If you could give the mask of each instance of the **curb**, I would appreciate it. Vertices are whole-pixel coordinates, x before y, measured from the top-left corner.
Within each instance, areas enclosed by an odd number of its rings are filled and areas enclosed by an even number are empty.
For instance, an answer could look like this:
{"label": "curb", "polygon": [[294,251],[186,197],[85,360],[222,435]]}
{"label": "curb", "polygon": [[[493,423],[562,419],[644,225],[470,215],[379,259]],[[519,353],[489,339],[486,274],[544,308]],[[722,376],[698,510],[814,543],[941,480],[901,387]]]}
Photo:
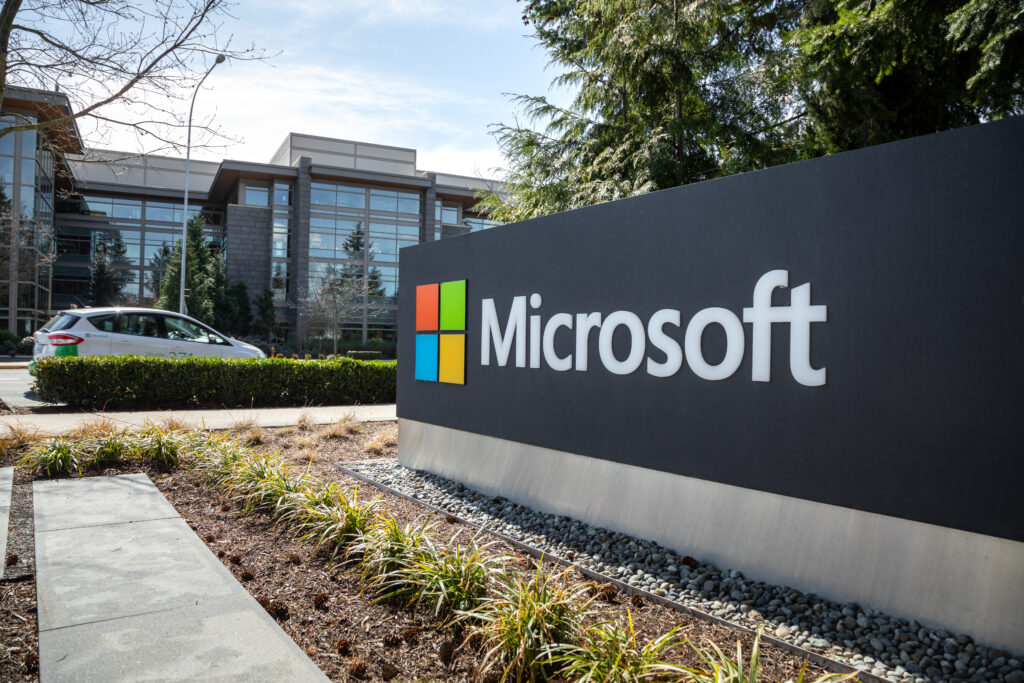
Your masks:
{"label": "curb", "polygon": [[[339,463],[335,463],[335,468],[347,475],[374,486],[382,491],[416,503],[440,513],[452,516],[458,521],[471,527],[485,531],[535,558],[550,561],[565,567],[572,567],[588,578],[610,584],[627,595],[639,595],[648,601],[705,621],[752,635],[756,632],[740,625],[638,588],[522,542],[463,518],[428,502],[415,498],[374,480]],[[760,641],[783,649],[833,673],[854,674],[854,679],[868,683],[895,683],[889,679],[879,677],[836,660],[762,633]]]}

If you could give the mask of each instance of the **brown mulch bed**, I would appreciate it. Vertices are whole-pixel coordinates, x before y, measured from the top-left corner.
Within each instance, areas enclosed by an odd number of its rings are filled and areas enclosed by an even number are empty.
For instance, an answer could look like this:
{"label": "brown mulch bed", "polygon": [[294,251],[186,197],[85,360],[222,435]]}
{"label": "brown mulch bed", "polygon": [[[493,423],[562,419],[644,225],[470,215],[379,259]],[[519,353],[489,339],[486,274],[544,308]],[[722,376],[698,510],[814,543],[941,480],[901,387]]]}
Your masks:
{"label": "brown mulch bed", "polygon": [[[186,521],[238,579],[332,680],[484,680],[477,674],[483,653],[429,618],[394,604],[372,602],[374,596],[363,594],[356,578],[339,565],[332,566],[306,541],[297,540],[291,529],[274,525],[264,514],[242,515],[239,507],[186,470],[161,471],[150,468],[147,473]],[[376,490],[337,471],[333,463],[395,456],[396,425],[391,423],[354,423],[330,436],[316,426],[257,430],[245,425],[233,431],[260,451],[275,452],[317,477],[360,486],[361,501],[377,495]],[[608,590],[591,603],[601,619],[625,619],[630,612],[639,641],[652,639],[679,625],[681,636],[704,646],[710,640],[727,652],[734,653],[737,639],[744,641],[744,653],[750,653],[751,636]],[[24,650],[36,652],[34,583],[2,584],[0,627],[4,644],[15,643],[16,650],[0,651],[0,680],[35,680],[36,673],[27,670]],[[761,664],[763,680],[796,680],[804,662],[787,651],[764,645]],[[425,507],[388,494],[380,494],[379,504],[401,521],[430,513]],[[438,541],[464,543],[478,531],[474,528],[434,516]],[[496,544],[490,551],[516,556],[527,571],[533,562],[506,544]],[[694,666],[699,663],[693,653],[681,648],[669,659]],[[8,601],[27,622],[8,616]],[[811,679],[824,672],[810,666],[807,675]],[[571,572],[572,582],[585,582],[583,577]]]}

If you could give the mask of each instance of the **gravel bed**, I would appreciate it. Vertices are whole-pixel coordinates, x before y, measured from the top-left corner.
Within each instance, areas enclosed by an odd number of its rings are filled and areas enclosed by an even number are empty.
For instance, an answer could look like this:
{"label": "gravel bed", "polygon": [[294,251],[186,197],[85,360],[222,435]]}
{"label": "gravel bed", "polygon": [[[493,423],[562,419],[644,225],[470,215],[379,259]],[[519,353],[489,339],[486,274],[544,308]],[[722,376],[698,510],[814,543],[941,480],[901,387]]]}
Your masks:
{"label": "gravel bed", "polygon": [[369,462],[345,462],[346,467],[396,490],[535,547],[624,582],[751,629],[763,625],[767,634],[847,663],[856,668],[887,679],[919,683],[927,681],[1002,681],[1024,683],[1022,658],[974,642],[970,636],[926,628],[914,620],[909,621],[854,604],[840,604],[809,593],[746,578],[741,572],[715,567],[681,555],[654,542],[597,527],[563,516],[538,512],[505,499],[486,496],[452,480],[403,467],[392,459]]}

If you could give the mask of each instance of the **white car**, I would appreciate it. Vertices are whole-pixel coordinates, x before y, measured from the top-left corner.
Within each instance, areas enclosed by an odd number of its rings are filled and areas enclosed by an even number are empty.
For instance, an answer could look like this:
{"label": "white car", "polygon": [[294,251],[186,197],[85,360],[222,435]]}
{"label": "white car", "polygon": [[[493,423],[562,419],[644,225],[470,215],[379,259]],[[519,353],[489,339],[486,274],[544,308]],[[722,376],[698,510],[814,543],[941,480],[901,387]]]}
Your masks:
{"label": "white car", "polygon": [[139,308],[83,308],[65,311],[55,316],[34,334],[34,362],[46,357],[124,355],[132,355],[172,358],[201,357],[249,358],[266,358],[265,354],[255,346],[230,338],[187,316],[163,310]]}

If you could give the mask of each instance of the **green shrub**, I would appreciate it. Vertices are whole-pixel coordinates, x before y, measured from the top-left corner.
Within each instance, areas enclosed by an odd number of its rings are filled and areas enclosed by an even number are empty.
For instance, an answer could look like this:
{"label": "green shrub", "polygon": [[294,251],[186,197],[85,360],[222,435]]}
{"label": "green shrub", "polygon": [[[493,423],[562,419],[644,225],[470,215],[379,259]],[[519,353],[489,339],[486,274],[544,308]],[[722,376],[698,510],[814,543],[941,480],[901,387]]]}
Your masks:
{"label": "green shrub", "polygon": [[473,629],[482,635],[486,651],[481,669],[488,671],[499,669],[503,680],[525,681],[548,680],[559,665],[551,660],[549,650],[559,645],[575,642],[578,625],[585,617],[588,603],[584,596],[585,587],[573,588],[567,577],[568,569],[554,576],[539,568],[531,577],[509,569],[502,573],[496,595],[487,598],[473,614],[466,615],[478,623]]}
{"label": "green shrub", "polygon": [[628,631],[613,622],[603,622],[592,625],[583,631],[577,644],[559,644],[550,649],[550,660],[557,666],[562,677],[580,683],[636,683],[649,680],[662,680],[670,674],[680,675],[682,669],[661,660],[662,651],[670,651],[679,645],[676,635],[679,626],[641,647],[637,641],[631,613],[627,612]]}
{"label": "green shrub", "polygon": [[[742,645],[738,640],[735,661],[726,654],[713,642],[709,642],[710,649],[701,649],[689,642],[690,647],[703,664],[697,667],[679,667],[685,676],[685,680],[695,683],[758,683],[760,672],[760,643],[763,627],[759,627],[751,651],[749,659],[745,665]],[[813,683],[838,683],[856,678],[856,673],[848,674],[825,674],[814,679]],[[806,660],[796,683],[804,683],[807,667]]]}
{"label": "green shrub", "polygon": [[48,477],[65,476],[79,471],[79,458],[81,454],[78,442],[62,437],[56,437],[40,443],[31,449],[23,459],[22,464],[28,466],[34,474],[43,474]]}
{"label": "green shrub", "polygon": [[124,432],[114,431],[97,439],[93,445],[92,464],[98,467],[111,467],[131,458],[140,456],[139,449],[135,439],[126,435]]}
{"label": "green shrub", "polygon": [[376,523],[352,545],[351,553],[359,558],[361,569],[360,579],[363,585],[375,591],[380,590],[394,572],[412,565],[419,555],[436,526],[429,518],[423,518],[416,523],[408,521],[403,528],[392,515],[384,514],[377,518]]}
{"label": "green shrub", "polygon": [[423,535],[418,551],[404,562],[399,562],[399,568],[378,577],[381,595],[379,600],[395,598],[402,600],[412,607],[424,607],[444,623],[461,622],[467,619],[466,614],[478,608],[487,595],[501,566],[508,560],[507,556],[490,553],[496,542],[479,545],[475,538],[463,547],[454,538],[445,546],[437,546],[428,535]]}
{"label": "green shrub", "polygon": [[346,357],[358,360],[380,360],[381,356],[381,351],[371,350],[351,350],[347,352]]}
{"label": "green shrub", "polygon": [[365,404],[394,402],[396,394],[396,363],[392,361],[363,361],[347,358],[331,360],[245,359],[202,358],[166,359],[131,356],[47,358],[36,364],[36,391],[43,400],[89,409],[210,407],[217,406],[240,407]]}

